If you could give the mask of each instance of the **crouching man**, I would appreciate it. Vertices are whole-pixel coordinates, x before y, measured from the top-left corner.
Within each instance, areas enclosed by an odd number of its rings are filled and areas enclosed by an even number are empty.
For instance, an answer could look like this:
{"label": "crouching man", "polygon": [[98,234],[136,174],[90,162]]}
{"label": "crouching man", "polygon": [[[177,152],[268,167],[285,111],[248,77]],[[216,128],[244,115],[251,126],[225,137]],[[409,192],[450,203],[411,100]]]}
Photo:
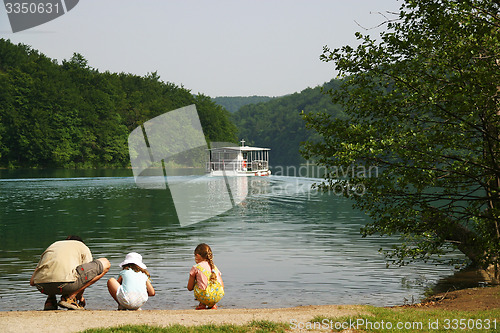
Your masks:
{"label": "crouching man", "polygon": [[[58,241],[50,245],[43,253],[30,281],[30,285],[35,286],[42,293],[48,296],[44,306],[44,310],[57,310],[58,305],[64,308],[72,310],[83,310],[86,304],[83,294],[84,290],[104,276],[110,270],[110,262],[105,258],[101,258],[93,260],[91,252],[80,237],[76,236],[68,236],[67,240]],[[56,295],[61,295],[61,300],[57,304]]]}

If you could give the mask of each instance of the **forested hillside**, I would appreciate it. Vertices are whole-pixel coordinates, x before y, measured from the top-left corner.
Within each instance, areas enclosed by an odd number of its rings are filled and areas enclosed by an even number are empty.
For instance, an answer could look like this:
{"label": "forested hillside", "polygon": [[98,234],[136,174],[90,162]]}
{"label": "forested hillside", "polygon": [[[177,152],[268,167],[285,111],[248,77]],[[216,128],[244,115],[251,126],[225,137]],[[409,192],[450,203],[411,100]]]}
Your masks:
{"label": "forested hillside", "polygon": [[225,108],[232,113],[238,111],[242,106],[250,104],[256,104],[269,101],[274,97],[264,96],[247,96],[249,97],[239,96],[229,97],[223,96],[225,97],[216,97],[212,100],[219,105]]}
{"label": "forested hillside", "polygon": [[[305,128],[305,123],[301,116],[301,112],[307,113],[312,112],[326,112],[334,116],[341,117],[343,113],[340,107],[332,103],[330,97],[322,93],[321,87],[309,88],[297,93],[273,99],[268,102],[243,106],[240,110],[231,116],[239,130],[239,137],[245,139],[248,145],[252,145],[271,148],[270,163],[273,167],[282,166],[298,165],[304,161],[299,152],[301,142],[314,138],[314,134]],[[335,89],[340,82],[334,79],[324,85],[324,90]]]}
{"label": "forested hillside", "polygon": [[144,122],[165,112],[192,104],[196,104],[202,126],[209,141],[237,141],[236,128],[229,118],[229,112],[204,95],[193,96],[189,90],[161,81],[156,72],[143,77],[122,73],[101,73],[90,66],[82,55],[78,54],[60,64],[25,45],[14,45],[8,40],[0,39],[0,167],[47,167],[70,168],[119,167],[129,166],[127,138],[131,131]]}

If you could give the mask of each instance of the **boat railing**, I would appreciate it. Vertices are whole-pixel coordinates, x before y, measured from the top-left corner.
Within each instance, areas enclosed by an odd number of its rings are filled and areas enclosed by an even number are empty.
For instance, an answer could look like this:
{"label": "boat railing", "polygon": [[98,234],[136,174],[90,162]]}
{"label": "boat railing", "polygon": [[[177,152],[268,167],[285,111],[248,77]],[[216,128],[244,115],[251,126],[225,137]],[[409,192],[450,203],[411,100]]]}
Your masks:
{"label": "boat railing", "polygon": [[209,162],[208,165],[208,170],[211,171],[243,171],[242,164],[241,162],[235,161],[222,161],[220,162]]}
{"label": "boat railing", "polygon": [[238,161],[234,160],[235,161],[231,161],[207,162],[207,171],[227,171],[248,172],[252,172],[263,171],[268,170],[268,161],[264,160],[253,160],[248,165],[246,160],[242,161]]}

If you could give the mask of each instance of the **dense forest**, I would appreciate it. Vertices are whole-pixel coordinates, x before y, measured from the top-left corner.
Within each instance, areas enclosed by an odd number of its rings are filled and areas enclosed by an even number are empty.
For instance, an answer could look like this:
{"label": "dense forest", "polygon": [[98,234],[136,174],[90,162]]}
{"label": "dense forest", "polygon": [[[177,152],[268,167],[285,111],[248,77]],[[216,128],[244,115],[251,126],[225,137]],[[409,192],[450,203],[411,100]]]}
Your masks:
{"label": "dense forest", "polygon": [[[314,140],[314,134],[306,130],[301,113],[326,112],[336,117],[342,115],[341,108],[323,93],[321,89],[335,89],[340,83],[335,79],[321,87],[308,88],[299,93],[276,98],[261,96],[239,97],[218,97],[213,99],[204,95],[193,95],[189,90],[164,81],[154,72],[143,77],[124,73],[100,72],[90,66],[84,56],[76,53],[68,60],[63,60],[61,64],[26,45],[14,45],[8,40],[0,39],[0,167],[15,168],[31,167],[44,168],[81,168],[126,167],[130,165],[127,139],[130,132],[148,120],[166,112],[192,104],[196,105],[200,119],[207,141],[236,142],[240,139],[245,139],[247,144],[271,148],[271,166],[297,165],[304,161],[299,151],[301,141]],[[232,114],[227,109],[236,110],[240,110]]]}
{"label": "dense forest", "polygon": [[77,54],[60,64],[26,45],[14,45],[8,40],[0,39],[0,167],[16,168],[21,167],[86,168],[109,167],[124,167],[130,165],[127,141],[128,135],[132,130],[146,121],[165,112],[192,104],[196,105],[200,119],[207,141],[222,141],[237,142],[236,127],[231,121],[229,112],[206,95],[193,95],[187,89],[163,82],[155,72],[143,77],[124,73],[102,73],[90,67],[83,55]]}
{"label": "dense forest", "polygon": [[248,96],[247,97],[241,96],[232,96],[216,97],[212,99],[212,100],[232,113],[238,111],[242,106],[250,104],[256,104],[266,102],[274,98],[273,97],[265,96],[257,96]]}
{"label": "dense forest", "polygon": [[296,165],[305,162],[299,151],[301,142],[308,140],[314,141],[316,134],[306,129],[301,113],[307,114],[311,112],[325,112],[335,117],[343,117],[342,107],[332,103],[331,97],[324,94],[324,90],[336,89],[340,84],[339,80],[334,79],[320,87],[307,88],[300,92],[273,99],[265,103],[251,104],[244,106],[237,112],[233,114],[232,118],[239,130],[239,137],[245,139],[249,145],[271,148],[270,163],[273,167]]}

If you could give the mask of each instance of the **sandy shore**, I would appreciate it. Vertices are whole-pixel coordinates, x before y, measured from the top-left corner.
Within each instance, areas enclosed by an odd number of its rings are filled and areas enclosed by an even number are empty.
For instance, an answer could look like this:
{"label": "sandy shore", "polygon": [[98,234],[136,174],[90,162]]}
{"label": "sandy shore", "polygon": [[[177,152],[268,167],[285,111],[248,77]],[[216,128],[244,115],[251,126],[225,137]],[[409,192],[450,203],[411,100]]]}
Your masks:
{"label": "sandy shore", "polygon": [[[299,323],[304,323],[317,316],[323,316],[333,318],[350,315],[363,314],[364,307],[356,305],[326,305],[324,306],[305,306],[289,308],[267,309],[245,309],[191,310],[156,310],[134,311],[107,311],[101,310],[69,311],[65,310],[49,311],[24,311],[0,312],[0,331],[4,333],[32,332],[51,333],[79,332],[88,328],[109,327],[131,324],[143,324],[159,326],[166,326],[174,324],[179,324],[187,326],[213,323],[214,324],[245,324],[254,320],[267,320],[277,322],[291,323],[291,320],[295,320]],[[444,293],[433,296],[421,303],[399,308],[412,307],[433,310],[447,310],[478,311],[500,309],[500,286],[494,287],[463,289]]]}
{"label": "sandy shore", "polygon": [[101,327],[110,327],[128,324],[143,324],[159,326],[167,326],[173,324],[181,324],[186,326],[212,323],[217,324],[244,324],[256,320],[266,320],[289,323],[293,319],[299,322],[306,322],[319,315],[330,317],[339,317],[347,315],[354,315],[362,312],[362,306],[349,305],[343,306],[333,305],[325,306],[306,306],[290,308],[270,309],[242,309],[194,310],[155,310],[133,311],[97,311],[93,310],[77,311],[58,310],[54,311],[24,311],[0,312],[0,323],[1,331],[5,333],[33,332],[46,333],[56,333],[79,332],[85,329]]}

